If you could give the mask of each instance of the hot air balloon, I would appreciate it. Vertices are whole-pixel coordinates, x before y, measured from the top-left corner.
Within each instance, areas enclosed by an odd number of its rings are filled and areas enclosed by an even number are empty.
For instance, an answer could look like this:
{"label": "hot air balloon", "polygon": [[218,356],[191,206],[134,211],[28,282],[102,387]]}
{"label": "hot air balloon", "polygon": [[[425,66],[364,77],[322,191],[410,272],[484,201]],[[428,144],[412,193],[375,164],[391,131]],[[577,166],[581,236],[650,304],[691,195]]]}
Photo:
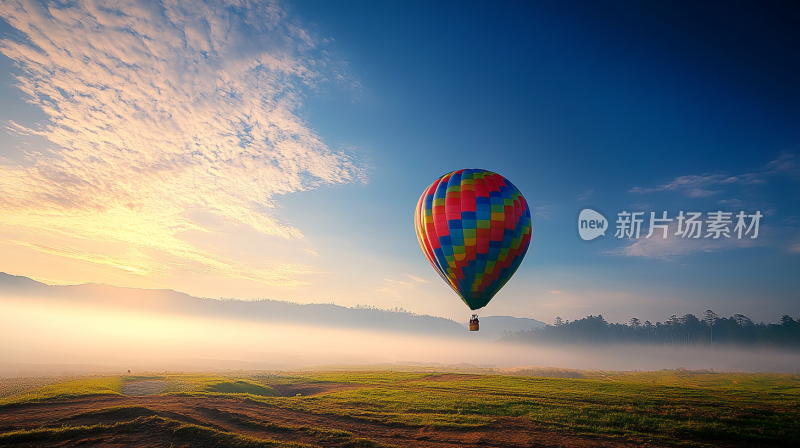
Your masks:
{"label": "hot air balloon", "polygon": [[[415,229],[421,247],[432,266],[472,311],[485,306],[508,281],[517,270],[529,246],[531,231],[531,216],[527,202],[517,188],[500,174],[481,169],[462,169],[444,175],[434,181],[423,193],[418,202],[415,213]],[[474,314],[470,322],[470,330],[478,331],[478,317]]]}

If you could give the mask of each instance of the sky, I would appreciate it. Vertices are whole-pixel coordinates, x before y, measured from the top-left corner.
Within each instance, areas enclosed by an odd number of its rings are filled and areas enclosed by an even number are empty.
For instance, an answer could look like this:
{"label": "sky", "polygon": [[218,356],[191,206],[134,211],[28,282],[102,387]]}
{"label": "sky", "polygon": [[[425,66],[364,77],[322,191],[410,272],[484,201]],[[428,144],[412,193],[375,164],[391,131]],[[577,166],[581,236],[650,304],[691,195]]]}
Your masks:
{"label": "sky", "polygon": [[[754,321],[777,322],[783,314],[800,317],[800,49],[800,9],[788,2],[479,2],[332,2],[162,1],[26,2],[10,0],[0,6],[0,271],[52,284],[98,283],[145,288],[167,288],[209,298],[265,299],[396,308],[465,321],[471,313],[429,265],[415,238],[413,208],[426,186],[445,173],[464,168],[490,169],[513,181],[528,201],[533,216],[531,246],[518,272],[480,314],[527,317],[549,322],[600,314],[616,323],[635,317],[656,322],[687,313],[748,314]],[[672,219],[682,212],[762,214],[758,238],[679,238],[674,220],[665,238],[638,238],[615,238],[613,230],[589,243],[578,238],[577,216],[585,206],[602,213],[613,227],[620,212],[667,213]]]}

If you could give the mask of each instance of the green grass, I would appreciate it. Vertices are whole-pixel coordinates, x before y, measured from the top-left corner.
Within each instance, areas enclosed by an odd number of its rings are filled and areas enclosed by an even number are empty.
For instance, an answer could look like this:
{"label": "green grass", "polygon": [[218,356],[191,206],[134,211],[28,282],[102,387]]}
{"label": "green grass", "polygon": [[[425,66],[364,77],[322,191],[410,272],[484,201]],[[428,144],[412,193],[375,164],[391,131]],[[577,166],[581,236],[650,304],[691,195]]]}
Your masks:
{"label": "green grass", "polygon": [[0,400],[0,406],[12,404],[67,399],[91,395],[121,395],[124,381],[124,377],[114,376],[96,377],[83,378],[47,385],[18,393]]}
{"label": "green grass", "polygon": [[[193,433],[192,437],[179,437],[179,442],[196,442],[219,443],[225,446],[277,446],[306,447],[302,444],[283,444],[277,445],[272,441],[239,436],[235,437],[233,433],[216,430],[203,425],[178,421],[170,417],[171,413],[158,411],[144,406],[115,406],[83,412],[73,415],[66,420],[79,420],[89,418],[109,418],[121,421],[112,425],[64,426],[57,428],[43,428],[8,432],[0,435],[0,445],[85,438],[95,436],[115,434],[127,434],[139,431],[171,431],[177,433],[181,431]],[[212,415],[219,420],[225,420],[238,426],[280,433],[305,433],[323,444],[354,448],[391,448],[395,445],[386,444],[369,439],[357,437],[347,431],[306,426],[285,426],[263,421],[256,421],[245,415],[198,406],[199,411]]]}
{"label": "green grass", "polygon": [[47,385],[61,383],[76,378],[76,374],[71,376],[38,377],[20,378],[0,378],[0,401],[8,397],[15,396],[28,391]]}
{"label": "green grass", "polygon": [[772,374],[723,374],[664,371],[648,373],[581,372],[582,378],[550,378],[494,375],[464,376],[377,372],[371,373],[317,372],[270,380],[264,382],[347,382],[364,387],[316,396],[261,400],[275,405],[317,413],[328,413],[390,424],[462,428],[492,424],[495,417],[521,417],[553,429],[569,432],[660,443],[719,441],[736,444],[784,443],[788,440],[800,440],[800,376]]}
{"label": "green grass", "polygon": [[246,415],[234,413],[207,408],[198,408],[213,415],[217,418],[223,419],[241,426],[281,433],[300,432],[307,434],[315,438],[319,443],[328,444],[335,444],[339,446],[358,448],[390,448],[394,446],[369,439],[356,437],[351,432],[342,430],[303,426],[288,426],[275,424],[270,422],[258,421],[252,420]]}
{"label": "green grass", "polygon": [[[685,371],[637,372],[612,372],[586,371],[558,374],[577,378],[500,375],[466,375],[402,371],[322,371],[318,372],[295,372],[283,375],[260,375],[243,372],[227,375],[170,375],[143,378],[125,377],[90,378],[45,386],[8,399],[15,403],[65,398],[100,393],[118,394],[126,381],[149,379],[169,381],[166,394],[196,396],[228,396],[300,411],[341,416],[389,425],[466,429],[491,425],[500,417],[517,417],[557,431],[626,440],[637,443],[649,442],[673,445],[709,446],[718,443],[741,446],[781,445],[790,446],[792,441],[800,440],[800,375],[693,372]],[[270,386],[320,386],[331,383],[346,384],[351,388],[307,396],[278,397]],[[276,428],[272,431],[319,431],[312,436],[355,441],[355,436],[324,429]],[[140,419],[157,417],[139,410],[129,415]],[[242,425],[275,425],[268,423],[241,420]]]}
{"label": "green grass", "polygon": [[243,378],[232,378],[228,376],[214,375],[205,375],[196,374],[192,375],[174,375],[166,377],[168,384],[165,394],[200,396],[227,395],[235,395],[265,397],[277,396],[277,393],[270,387],[262,383]]}
{"label": "green grass", "polygon": [[101,424],[82,426],[67,426],[56,428],[42,428],[13,431],[0,434],[0,445],[43,443],[67,440],[83,440],[89,444],[98,442],[98,437],[109,435],[133,436],[141,434],[165,433],[174,443],[189,444],[193,446],[222,446],[246,448],[269,448],[276,447],[299,448],[307,448],[311,446],[302,444],[279,442],[272,440],[266,440],[219,430],[199,425],[185,423],[168,418],[157,416],[139,417],[131,421],[114,423],[110,425]]}
{"label": "green grass", "polygon": [[259,397],[268,397],[278,395],[273,389],[265,384],[244,378],[232,378],[228,376],[200,374],[182,375],[134,376],[129,375],[117,376],[87,377],[26,389],[0,399],[0,406],[5,406],[33,402],[70,399],[83,396],[100,395],[122,395],[125,383],[140,381],[165,381],[167,386],[163,393],[168,394],[202,396],[227,395],[235,395]]}
{"label": "green grass", "polygon": [[268,396],[277,396],[276,392],[270,387],[265,385],[246,380],[237,379],[233,380],[209,381],[194,392],[197,394],[223,394],[227,395],[234,394],[246,394],[265,397]]}
{"label": "green grass", "polygon": [[158,411],[142,406],[114,406],[82,412],[71,416],[67,419],[72,420],[90,417],[111,417],[122,420],[127,419],[134,419],[140,417],[147,417],[159,415]]}

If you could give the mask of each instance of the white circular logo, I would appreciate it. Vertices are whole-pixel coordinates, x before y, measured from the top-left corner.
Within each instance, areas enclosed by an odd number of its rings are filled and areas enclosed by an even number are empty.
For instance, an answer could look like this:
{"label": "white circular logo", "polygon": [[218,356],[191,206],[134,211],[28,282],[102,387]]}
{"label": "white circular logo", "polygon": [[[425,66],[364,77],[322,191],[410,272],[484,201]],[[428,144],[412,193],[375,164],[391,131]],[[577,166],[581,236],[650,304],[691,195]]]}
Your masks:
{"label": "white circular logo", "polygon": [[581,211],[578,218],[578,230],[581,238],[586,241],[592,240],[600,236],[605,236],[605,233],[608,227],[608,223],[604,216],[592,209],[586,208]]}

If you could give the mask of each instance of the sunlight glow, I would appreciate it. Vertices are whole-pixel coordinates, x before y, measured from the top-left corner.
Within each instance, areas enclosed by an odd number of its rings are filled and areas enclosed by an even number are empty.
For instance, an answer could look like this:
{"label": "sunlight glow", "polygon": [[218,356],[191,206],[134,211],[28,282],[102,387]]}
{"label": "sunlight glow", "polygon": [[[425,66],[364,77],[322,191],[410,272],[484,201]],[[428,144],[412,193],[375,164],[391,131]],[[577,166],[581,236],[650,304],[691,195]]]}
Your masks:
{"label": "sunlight glow", "polygon": [[[13,1],[0,4],[0,14],[30,41],[0,40],[0,51],[22,70],[16,86],[47,115],[48,122],[34,128],[11,122],[10,129],[20,135],[40,135],[52,144],[51,148],[26,152],[27,165],[0,165],[0,222],[23,234],[16,244],[56,257],[90,262],[139,276],[162,276],[176,269],[187,269],[198,275],[247,279],[289,289],[307,283],[296,276],[320,271],[303,264],[257,259],[233,259],[196,246],[181,237],[187,232],[208,233],[213,231],[188,216],[198,209],[266,235],[286,239],[303,239],[303,232],[271,214],[275,196],[312,189],[320,185],[350,182],[362,175],[348,155],[330,150],[298,114],[304,89],[312,88],[325,74],[317,70],[313,52],[318,42],[308,33],[287,21],[281,7],[269,2],[242,8],[201,3],[166,3],[164,13],[150,2],[83,2],[42,5]],[[114,253],[44,242],[56,236],[80,241],[83,248],[91,242],[113,243],[126,249]]]}

